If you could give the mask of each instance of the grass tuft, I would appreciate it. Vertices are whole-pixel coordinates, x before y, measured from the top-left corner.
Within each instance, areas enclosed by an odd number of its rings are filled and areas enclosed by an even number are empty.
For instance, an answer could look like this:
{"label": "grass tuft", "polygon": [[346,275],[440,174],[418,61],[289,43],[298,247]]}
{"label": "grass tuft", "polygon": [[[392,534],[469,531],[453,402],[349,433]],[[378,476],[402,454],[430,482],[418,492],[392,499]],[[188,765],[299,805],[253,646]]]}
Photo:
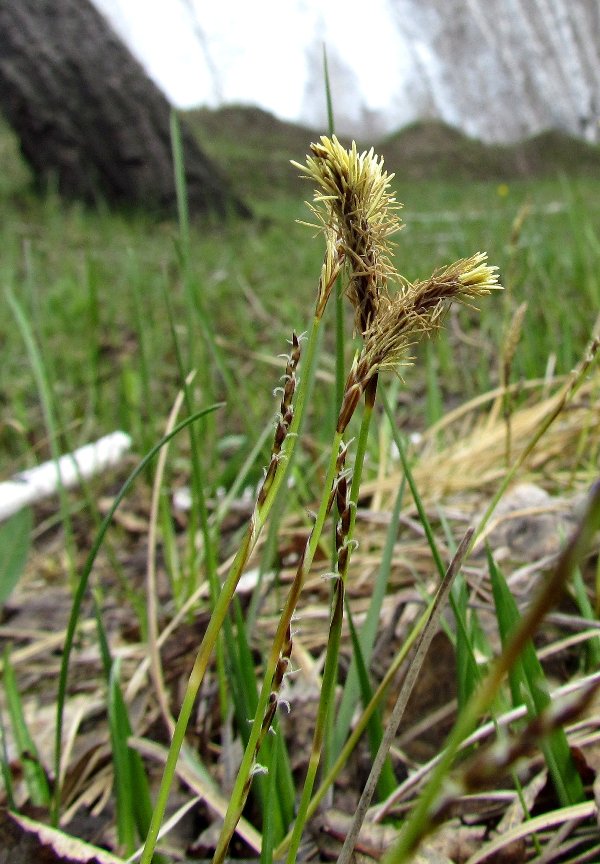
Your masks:
{"label": "grass tuft", "polygon": [[[487,153],[489,177],[472,182],[411,180],[410,147],[372,152],[329,136],[316,139],[301,170],[317,187],[311,210],[324,249],[298,221],[304,216],[293,171],[282,195],[272,185],[279,163],[307,147],[307,132],[272,128],[243,170],[259,220],[197,226],[188,217],[176,117],[172,129],[180,223],[153,224],[143,215],[85,211],[50,194],[43,202],[1,186],[3,257],[0,267],[9,300],[0,316],[5,375],[0,390],[0,445],[7,474],[122,425],[145,455],[125,480],[108,476],[61,498],[58,518],[44,504],[0,527],[0,597],[5,605],[0,637],[13,643],[3,679],[2,778],[10,807],[38,800],[55,823],[73,813],[70,782],[80,783],[79,799],[113,806],[112,842],[128,855],[145,835],[141,862],[188,854],[174,829],[189,811],[202,832],[196,853],[295,861],[310,837],[338,839],[348,861],[355,841],[372,850],[385,829],[388,861],[405,861],[442,821],[476,808],[492,849],[508,801],[520,800],[526,823],[514,829],[529,857],[546,854],[547,826],[594,813],[590,782],[573,768],[570,748],[592,745],[600,569],[589,557],[599,519],[596,485],[582,517],[570,500],[594,482],[600,453],[598,335],[589,332],[597,310],[597,179],[530,179],[507,172],[506,153]],[[494,547],[499,528],[522,517],[495,513],[510,485],[524,479],[543,487],[564,510],[565,548],[541,561],[512,561],[515,549]],[[60,585],[66,568],[73,578],[65,629],[17,615],[26,597]],[[427,144],[423,128],[405,132],[417,164],[440,150],[483,160],[482,152],[441,127]],[[246,124],[221,154],[236,170],[255,138],[260,115],[230,111],[214,116]],[[40,725],[28,720],[37,688],[56,714],[53,755]],[[533,788],[540,750],[558,793],[558,810]],[[519,579],[539,585],[543,568],[546,586],[520,614]],[[79,766],[76,746],[92,724],[100,743]],[[577,694],[555,703],[549,668],[562,674],[560,690]],[[189,486],[192,511],[179,510],[171,493]],[[569,586],[575,602],[541,623]],[[91,578],[98,590],[95,626],[86,599]],[[352,822],[335,822],[338,802],[356,811]],[[18,774],[35,749],[38,778]],[[91,697],[70,725],[73,700]],[[488,298],[500,273],[508,290]],[[534,647],[533,636],[543,627],[544,649]],[[484,246],[500,272],[481,254],[464,256]],[[586,844],[584,820],[572,841]],[[327,830],[312,832],[318,810]],[[15,757],[13,725],[23,737]],[[42,776],[54,794],[39,795]],[[486,567],[483,543],[493,548]]]}

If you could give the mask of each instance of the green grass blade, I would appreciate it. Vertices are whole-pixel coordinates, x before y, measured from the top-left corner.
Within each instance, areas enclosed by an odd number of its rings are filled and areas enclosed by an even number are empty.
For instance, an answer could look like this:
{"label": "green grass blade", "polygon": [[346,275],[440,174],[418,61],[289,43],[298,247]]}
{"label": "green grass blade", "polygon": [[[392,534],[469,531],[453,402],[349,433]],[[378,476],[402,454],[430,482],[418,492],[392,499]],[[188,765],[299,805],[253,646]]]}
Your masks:
{"label": "green grass blade", "polygon": [[[223,498],[219,503],[216,517],[216,521],[220,524],[228,513],[232,503],[240,497],[244,486],[248,481],[249,476],[254,470],[258,460],[273,432],[273,422],[271,418],[257,437],[253,445],[245,457],[232,482],[227,484],[227,492]],[[223,479],[222,477],[219,484],[222,485]]]}
{"label": "green grass blade", "polygon": [[177,203],[181,250],[182,257],[187,263],[190,249],[190,225],[186,183],[183,147],[180,122],[176,112],[173,108],[170,115],[170,124],[171,146]]}
{"label": "green grass blade", "polygon": [[[514,663],[509,671],[510,686],[515,706],[524,701],[532,718],[538,715],[551,704],[548,686],[543,669],[539,661],[532,641],[528,640],[523,649],[520,656]],[[559,728],[553,731],[541,745],[561,806],[567,806],[581,802],[585,797],[582,782],[571,757],[569,745],[564,730]],[[521,620],[517,606],[501,571],[488,548],[488,563],[500,635],[504,647]]]}
{"label": "green grass blade", "polygon": [[[128,746],[127,741],[133,735],[126,704],[119,681],[120,677],[120,666],[113,660],[102,619],[99,592],[94,591],[93,597],[99,647],[107,686],[108,697],[107,701],[109,726],[114,767],[117,808],[117,823],[119,840],[126,850],[127,855],[132,854],[138,836],[143,839],[149,826],[152,813],[152,806],[149,783],[140,754]],[[160,861],[157,855],[156,864]]]}
{"label": "green grass blade", "polygon": [[138,477],[145,471],[162,447],[190,424],[216,410],[221,405],[212,405],[181,421],[149,451],[127,478],[102,522],[85,563],[75,591],[67,628],[61,664],[57,697],[57,714],[55,736],[55,782],[51,814],[53,824],[57,824],[60,806],[60,795],[63,716],[65,704],[69,663],[80,612],[94,562],[116,511]]}
{"label": "green grass blade", "polygon": [[[188,303],[189,317],[188,321],[190,352],[198,341],[192,330],[192,323],[198,324],[203,337],[202,342],[207,346],[224,383],[230,404],[234,407],[239,406],[242,418],[245,419],[241,402],[237,397],[238,391],[228,365],[215,339],[216,330],[211,323],[211,317],[204,301],[203,294],[196,275],[191,271],[190,264],[191,241],[190,222],[181,127],[176,111],[172,109],[170,119],[171,144],[177,203],[180,244],[179,248],[181,269]],[[210,371],[212,364],[205,362],[200,365],[207,370],[204,376],[205,395],[212,393],[211,376]],[[197,366],[197,361],[191,352],[189,366]]]}
{"label": "green grass blade", "polygon": [[402,438],[398,431],[395,418],[383,387],[381,393],[385,411],[389,421],[393,437],[401,459],[403,470],[409,485],[417,511],[427,539],[436,567],[441,579],[445,574],[445,567],[430,523],[412,473]]}
{"label": "green grass blade", "polygon": [[426,417],[428,426],[433,426],[441,419],[444,413],[443,397],[442,396],[438,378],[437,363],[437,355],[431,342],[427,342],[425,346],[426,356]]}
{"label": "green grass blade", "polygon": [[[335,424],[343,396],[345,381],[345,310],[343,280],[339,276],[336,281],[334,296],[335,302],[334,308],[335,312],[335,401],[332,406],[332,426]],[[326,46],[324,43],[323,48],[323,72],[327,111],[329,136],[333,136],[335,132],[335,125],[333,101]]]}
{"label": "green grass blade", "polygon": [[269,805],[277,801],[278,758],[280,750],[275,746],[270,747],[270,756],[267,768],[266,798],[267,804],[263,811],[263,828],[260,860],[261,864],[272,864],[273,860],[273,851],[275,846],[277,834],[276,823],[276,809]]}
{"label": "green grass blade", "polygon": [[16,585],[25,565],[30,546],[31,535],[33,520],[31,508],[25,508],[16,513],[3,523],[0,523],[0,606],[6,602]]}
{"label": "green grass blade", "polygon": [[8,646],[3,653],[3,678],[7,707],[11,723],[11,727],[19,758],[22,765],[30,800],[34,806],[47,807],[50,802],[50,791],[48,781],[40,760],[36,746],[29,732],[24,713],[22,703],[10,657]]}
{"label": "green grass blade", "polygon": [[[268,790],[271,784],[271,779],[259,775],[254,779],[262,801],[262,812],[269,810],[273,820],[271,826],[274,832],[274,842],[279,842],[283,836],[286,828],[293,816],[295,801],[294,783],[285,743],[275,723],[273,727],[275,732],[275,737],[267,735],[258,760],[270,765],[273,759],[272,751],[276,749],[279,751],[276,761],[276,797],[269,797]],[[240,605],[236,598],[234,605],[235,623],[236,621],[238,671],[239,681],[243,682],[244,700],[236,711],[244,745],[248,742],[250,730],[248,719],[254,717],[258,706],[258,696],[255,666],[247,636],[247,629],[241,611]]]}
{"label": "green grass blade", "polygon": [[[216,342],[214,336],[216,330],[211,324],[209,312],[203,299],[196,276],[190,269],[190,253],[191,249],[189,208],[188,204],[183,147],[179,118],[175,110],[172,109],[170,119],[171,145],[177,202],[179,231],[179,252],[181,269],[188,303],[188,338],[190,350],[190,359],[189,366],[196,366],[198,361],[193,352],[193,346],[198,343],[192,328],[192,323],[198,324],[203,337],[202,341],[208,348],[224,382],[230,403],[234,407],[238,405],[236,386],[222,352]],[[200,365],[207,371],[204,375],[204,389],[209,395],[212,391],[210,368],[212,364],[205,361]]]}
{"label": "green grass blade", "polygon": [[[11,291],[7,289],[6,296],[24,341],[34,376],[42,407],[52,458],[57,464],[60,456],[58,433],[53,406],[53,398],[52,391],[42,356],[37,344],[30,324],[19,302]],[[65,535],[67,558],[70,579],[74,583],[76,568],[75,563],[76,559],[74,533],[70,513],[68,498],[58,470],[57,472],[57,484],[61,521]]]}
{"label": "green grass blade", "polygon": [[12,775],[8,753],[4,720],[0,711],[0,766],[6,798],[7,806],[9,810],[16,810],[16,805],[15,801]]}
{"label": "green grass blade", "polygon": [[323,46],[323,69],[328,121],[328,130],[330,135],[334,134],[335,126],[333,102],[329,72],[327,52],[325,43]]}
{"label": "green grass blade", "polygon": [[296,789],[291,767],[288,749],[278,721],[274,724],[275,734],[275,748],[278,752],[277,761],[277,794],[279,795],[283,821],[286,828],[292,823],[294,816],[294,811],[296,796]]}
{"label": "green grass blade", "polygon": [[241,735],[245,745],[249,736],[248,718],[253,717],[256,710],[258,699],[255,666],[247,638],[246,629],[238,597],[235,596],[232,605],[236,628],[234,638],[230,620],[225,618],[224,626],[230,629],[234,649],[227,654],[231,669],[231,683],[237,692],[236,706]]}
{"label": "green grass blade", "polygon": [[134,790],[127,744],[127,739],[131,732],[122,700],[122,696],[119,686],[119,674],[120,664],[118,660],[112,664],[108,685],[108,715],[115,784],[117,833],[119,842],[127,856],[131,855],[135,849],[135,842],[136,838],[133,799],[137,790]]}
{"label": "green grass blade", "polygon": [[[454,614],[457,626],[454,632],[442,622],[444,629],[455,648],[456,654],[457,686],[457,700],[459,713],[463,709],[481,678],[481,670],[475,659],[476,647],[484,656],[491,657],[491,651],[479,623],[475,609],[469,609],[469,588],[463,573],[458,572],[451,589]],[[456,550],[456,544],[449,524],[443,513],[440,513],[440,520],[449,550],[453,555]]]}
{"label": "green grass blade", "polygon": [[[223,630],[226,634],[227,644],[233,646],[227,652],[228,677],[233,697],[233,703],[238,729],[243,747],[247,745],[250,733],[250,720],[254,717],[258,701],[255,666],[246,637],[245,627],[238,598],[234,597],[232,604],[236,627],[234,637],[230,618],[226,617],[223,624]],[[257,775],[252,790],[260,810],[263,815],[268,807],[274,811],[273,815],[274,823],[278,825],[278,832],[282,830],[279,808],[276,801],[268,802],[267,795],[268,776],[264,775]]]}
{"label": "green grass blade", "polygon": [[459,574],[453,586],[452,593],[453,602],[452,607],[457,625],[455,645],[456,655],[457,683],[457,698],[459,711],[463,709],[472,695],[481,677],[479,668],[475,660],[472,633],[470,625],[468,604],[469,598],[468,586],[463,576]]}
{"label": "green grass blade", "polygon": [[[575,572],[573,578],[573,592],[580,611],[583,617],[592,620],[596,617],[586,589],[586,587],[579,567]],[[586,645],[586,666],[589,671],[600,668],[600,636],[587,640]],[[600,569],[600,558],[597,565]]]}
{"label": "green grass blade", "polygon": [[[396,540],[406,481],[404,476],[395,500],[379,570],[375,583],[366,618],[359,635],[359,643],[365,666],[369,667],[379,624],[381,609],[387,590]],[[346,679],[335,726],[334,752],[337,756],[342,748],[349,732],[352,717],[360,696],[356,663],[353,655]]]}

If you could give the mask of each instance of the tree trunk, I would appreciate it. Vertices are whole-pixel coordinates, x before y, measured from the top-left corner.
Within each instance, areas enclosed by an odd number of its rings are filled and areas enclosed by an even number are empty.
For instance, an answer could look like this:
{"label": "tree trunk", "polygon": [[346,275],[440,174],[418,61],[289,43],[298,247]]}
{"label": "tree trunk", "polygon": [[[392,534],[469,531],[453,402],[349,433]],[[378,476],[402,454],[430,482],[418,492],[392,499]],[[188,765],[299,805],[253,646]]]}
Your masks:
{"label": "tree trunk", "polygon": [[[91,202],[101,199],[119,205],[139,205],[162,212],[174,212],[176,201],[171,152],[169,103],[89,0],[0,0],[0,106],[20,140],[22,151],[40,184],[55,183],[63,195]],[[190,213],[249,214],[248,208],[230,191],[226,182],[202,151],[189,130],[181,127]]]}

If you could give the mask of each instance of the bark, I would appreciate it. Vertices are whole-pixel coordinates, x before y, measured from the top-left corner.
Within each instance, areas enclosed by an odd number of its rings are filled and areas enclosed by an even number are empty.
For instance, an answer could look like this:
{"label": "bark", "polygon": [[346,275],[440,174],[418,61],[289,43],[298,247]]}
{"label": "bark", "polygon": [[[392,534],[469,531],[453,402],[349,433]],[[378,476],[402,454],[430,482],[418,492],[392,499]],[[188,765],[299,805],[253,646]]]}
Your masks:
{"label": "bark", "polygon": [[[0,108],[20,139],[21,149],[41,187],[53,182],[63,195],[91,202],[101,199],[117,205],[136,205],[173,213],[176,202],[170,142],[170,104],[89,0],[0,0]],[[250,215],[244,204],[232,193],[223,177],[202,151],[192,134],[182,125],[182,135],[190,212]]]}

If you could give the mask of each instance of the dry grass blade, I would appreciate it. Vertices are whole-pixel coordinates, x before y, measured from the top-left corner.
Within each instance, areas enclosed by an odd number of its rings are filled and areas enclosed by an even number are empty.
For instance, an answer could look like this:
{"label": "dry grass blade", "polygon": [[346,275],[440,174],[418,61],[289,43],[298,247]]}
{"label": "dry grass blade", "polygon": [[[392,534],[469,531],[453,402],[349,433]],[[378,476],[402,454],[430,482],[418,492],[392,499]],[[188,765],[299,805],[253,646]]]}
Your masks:
{"label": "dry grass blade", "polygon": [[[438,753],[435,757],[412,772],[398,787],[393,795],[386,801],[372,808],[370,812],[370,818],[378,822],[383,820],[392,812],[398,809],[407,809],[409,801],[417,795],[440,760],[442,755]],[[521,705],[496,718],[495,722],[488,722],[482,725],[464,741],[461,749],[465,750],[475,745],[482,745],[500,730],[504,730],[526,717],[527,710],[525,706]],[[598,685],[600,681],[600,671],[562,686],[551,692],[551,698],[553,702],[568,698],[590,686]]]}
{"label": "dry grass blade", "polygon": [[597,805],[593,802],[583,802],[583,803],[564,808],[532,818],[516,828],[507,831],[501,836],[488,843],[474,855],[469,858],[466,864],[479,864],[519,840],[538,832],[559,826],[569,821],[580,821],[595,817],[597,813]]}
{"label": "dry grass blade", "polygon": [[[218,817],[223,818],[227,810],[228,801],[201,778],[190,761],[182,758],[177,765],[177,774],[209,807]],[[129,745],[143,756],[164,764],[167,757],[167,748],[148,740],[134,737],[128,740]],[[243,840],[256,852],[260,852],[261,846],[261,834],[242,817],[237,824],[236,831]]]}
{"label": "dry grass blade", "polygon": [[[427,501],[441,501],[451,496],[475,492],[481,495],[495,486],[506,475],[505,456],[506,429],[504,420],[495,414],[489,419],[478,414],[483,403],[493,401],[502,390],[494,390],[455,411],[426,434],[420,447],[420,458],[412,470],[421,495]],[[573,381],[570,377],[559,392],[546,399],[538,400],[513,411],[511,417],[511,452],[520,466],[527,458],[527,470],[533,473],[542,470],[550,480],[552,468],[557,482],[564,477],[564,472],[574,472],[579,464],[579,443],[585,433],[590,466],[600,451],[600,403],[597,397],[600,376],[596,370],[586,378],[584,372],[579,380],[576,397],[573,392]],[[401,480],[401,472],[394,472],[377,482],[377,492],[394,494]],[[364,494],[374,494],[375,483],[366,483],[363,488]],[[440,451],[436,442],[443,430],[446,445]],[[535,435],[535,449],[529,447]],[[538,433],[543,426],[543,438]]]}
{"label": "dry grass blade", "polygon": [[449,566],[445,577],[437,592],[430,617],[420,636],[410,659],[407,673],[388,722],[377,754],[367,781],[364,788],[351,825],[338,860],[338,864],[349,864],[355,844],[371,801],[384,763],[400,723],[409,698],[436,630],[454,580],[461,567],[468,550],[473,532],[470,528],[463,538]]}

